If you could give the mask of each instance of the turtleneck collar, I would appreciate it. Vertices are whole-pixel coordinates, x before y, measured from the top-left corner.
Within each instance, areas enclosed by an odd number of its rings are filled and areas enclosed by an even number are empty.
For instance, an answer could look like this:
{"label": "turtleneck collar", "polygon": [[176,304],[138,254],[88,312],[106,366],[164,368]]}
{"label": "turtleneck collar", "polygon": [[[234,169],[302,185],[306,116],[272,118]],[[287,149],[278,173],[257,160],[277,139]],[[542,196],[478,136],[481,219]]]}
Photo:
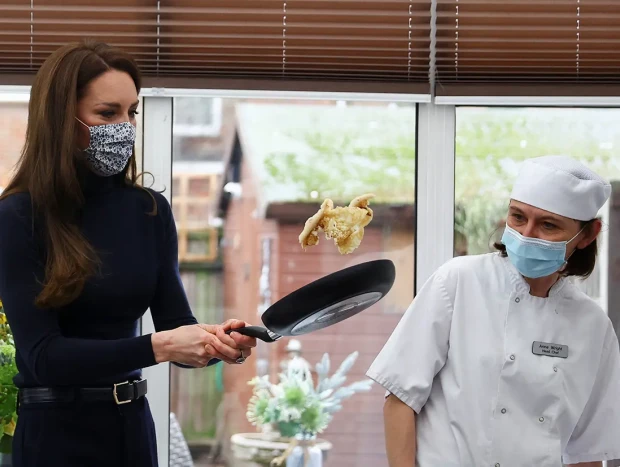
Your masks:
{"label": "turtleneck collar", "polygon": [[122,187],[124,182],[124,178],[123,174],[120,174],[106,177],[98,175],[88,169],[82,169],[80,176],[80,183],[84,196],[88,197],[108,192],[116,188]]}

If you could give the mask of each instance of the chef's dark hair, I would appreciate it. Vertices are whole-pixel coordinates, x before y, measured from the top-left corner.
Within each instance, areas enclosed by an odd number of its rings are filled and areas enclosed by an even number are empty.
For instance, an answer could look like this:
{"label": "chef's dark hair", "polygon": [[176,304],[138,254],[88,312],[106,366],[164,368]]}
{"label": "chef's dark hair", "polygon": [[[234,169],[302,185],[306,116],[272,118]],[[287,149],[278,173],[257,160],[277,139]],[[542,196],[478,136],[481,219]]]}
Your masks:
{"label": "chef's dark hair", "polygon": [[[596,237],[589,245],[582,249],[576,249],[568,260],[566,268],[562,271],[562,275],[567,276],[576,276],[586,278],[591,275],[595,267],[598,248]],[[596,219],[588,221],[579,221],[581,226],[586,234],[590,233]],[[500,242],[495,242],[493,246],[498,251],[502,257],[507,257],[506,246]]]}

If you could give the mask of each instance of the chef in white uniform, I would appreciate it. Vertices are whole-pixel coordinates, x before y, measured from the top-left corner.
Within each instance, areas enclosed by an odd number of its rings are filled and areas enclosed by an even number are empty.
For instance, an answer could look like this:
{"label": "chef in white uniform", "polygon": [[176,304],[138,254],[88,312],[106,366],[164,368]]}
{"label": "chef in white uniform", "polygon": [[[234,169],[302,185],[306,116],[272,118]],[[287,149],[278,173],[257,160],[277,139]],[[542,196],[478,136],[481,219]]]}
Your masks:
{"label": "chef in white uniform", "polygon": [[600,466],[602,460],[620,459],[620,348],[611,321],[601,307],[577,288],[570,277],[587,276],[594,269],[597,236],[602,228],[596,214],[610,196],[611,185],[579,162],[564,156],[548,156],[526,160],[513,187],[504,235],[496,253],[454,258],[438,269],[424,285],[366,374],[387,390],[385,405],[386,444],[390,467],[482,467],[560,467],[566,465]]}

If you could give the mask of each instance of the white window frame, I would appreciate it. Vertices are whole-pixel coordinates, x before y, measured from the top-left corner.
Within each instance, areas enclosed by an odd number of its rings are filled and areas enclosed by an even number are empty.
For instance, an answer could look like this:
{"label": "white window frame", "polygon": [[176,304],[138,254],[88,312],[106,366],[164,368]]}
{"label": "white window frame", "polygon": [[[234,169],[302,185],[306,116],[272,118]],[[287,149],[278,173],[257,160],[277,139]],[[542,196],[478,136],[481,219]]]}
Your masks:
{"label": "white window frame", "polygon": [[596,108],[613,107],[620,107],[620,97],[616,96],[538,96],[517,95],[513,96],[436,96],[433,102],[438,105],[461,106],[488,107],[590,107]]}
{"label": "white window frame", "polygon": [[[166,189],[164,194],[170,202],[172,174],[173,97],[192,96],[226,98],[313,99],[371,101],[418,102],[417,134],[416,246],[415,264],[416,292],[420,288],[437,267],[453,257],[455,150],[455,130],[456,106],[495,106],[620,107],[620,98],[600,97],[547,97],[525,96],[487,97],[458,96],[454,97],[437,97],[433,100],[426,95],[336,93],[256,91],[199,90],[150,88],[142,90],[143,104],[143,170],[150,172],[155,176],[155,189]],[[144,375],[149,381],[149,399],[157,431],[159,463],[160,467],[169,466],[170,365],[167,363],[144,369]],[[0,102],[29,102],[30,86],[0,86]],[[153,323],[149,311],[142,320],[142,333],[147,334],[154,331]],[[601,296],[606,298],[606,276],[602,286]],[[603,249],[607,247],[607,235],[603,235]]]}
{"label": "white window frame", "polygon": [[[173,99],[169,97],[144,97],[143,104],[143,170],[152,174],[155,182],[151,185],[150,177],[146,176],[144,184],[158,191],[166,190],[162,193],[171,203],[172,167],[172,145]],[[161,363],[155,366],[143,369],[143,375],[148,381],[148,398],[155,423],[156,431],[159,466],[169,466],[170,422],[170,363]],[[149,309],[142,319],[142,334],[149,334],[155,332],[153,321]]]}
{"label": "white window frame", "polygon": [[[382,94],[252,91],[158,89],[142,89],[142,122],[138,145],[142,145],[142,157],[138,164],[145,172],[150,172],[154,177],[154,184],[151,186],[151,177],[146,176],[144,184],[159,191],[164,190],[163,194],[170,203],[172,179],[173,97],[190,96],[226,98],[254,98],[311,100],[315,99],[341,101],[376,101],[420,103],[417,125],[424,130],[418,132],[417,178],[419,182],[416,201],[418,208],[415,268],[418,276],[426,279],[438,265],[452,256],[453,213],[437,225],[433,216],[434,203],[439,202],[443,209],[453,205],[454,135],[449,133],[454,126],[454,110],[449,107],[438,108],[430,102],[430,96],[411,94]],[[144,369],[143,375],[149,382],[148,398],[155,423],[160,467],[169,467],[170,421],[170,363],[163,363]],[[0,86],[0,102],[29,102],[31,86]],[[146,335],[155,331],[151,314],[148,310],[141,322],[141,332]],[[442,166],[443,171],[438,171],[438,166]],[[422,281],[418,280],[418,289]]]}
{"label": "white window frame", "polygon": [[18,86],[0,85],[0,103],[28,103],[30,98],[30,94],[31,86]]}
{"label": "white window frame", "polygon": [[416,294],[436,269],[454,256],[454,211],[455,201],[454,197],[455,163],[455,107],[450,105],[438,106],[432,103],[418,105],[417,167],[416,172],[417,181],[416,200],[416,226],[415,261],[416,267],[415,282]]}
{"label": "white window frame", "polygon": [[427,94],[378,93],[338,92],[296,91],[241,90],[217,89],[194,89],[172,88],[142,88],[140,95],[147,97],[151,96],[160,97],[215,97],[235,99],[270,99],[286,100],[290,99],[301,100],[366,101],[379,101],[421,103],[431,103],[431,96]]}
{"label": "white window frame", "polygon": [[[172,175],[172,135],[176,128],[173,124],[173,97],[189,96],[202,97],[237,98],[302,99],[312,100],[316,99],[340,101],[344,100],[425,103],[419,107],[432,106],[422,112],[422,118],[429,118],[427,137],[433,142],[421,142],[418,135],[418,151],[424,147],[424,156],[418,155],[418,169],[434,172],[418,176],[428,180],[438,175],[437,166],[431,162],[437,158],[439,150],[448,150],[448,154],[442,158],[450,159],[453,167],[453,134],[448,138],[452,143],[437,148],[436,143],[447,139],[438,135],[434,139],[431,134],[436,122],[443,119],[447,122],[455,120],[450,115],[449,107],[438,109],[430,103],[430,96],[420,95],[387,94],[331,93],[299,92],[243,92],[208,90],[181,90],[145,89],[140,93],[144,98],[144,115],[143,170],[150,172],[155,176],[157,189],[167,188],[165,195],[169,197]],[[159,463],[160,467],[169,467],[169,454],[170,366],[165,363],[144,370],[144,376],[149,379],[149,398],[157,431]],[[449,233],[442,237],[446,243],[437,242],[437,230],[427,229],[423,238],[432,239],[428,252],[421,254],[427,247],[419,248],[416,257],[416,269],[427,276],[441,256],[432,254],[429,250],[440,251],[445,255],[452,252],[452,217],[441,224],[447,226]],[[418,203],[423,202],[430,192],[436,198],[439,193],[445,198],[444,202],[453,205],[454,201],[447,193],[453,193],[453,186],[443,191],[438,184],[429,183],[422,188],[418,188]],[[148,312],[143,321],[143,333],[153,332],[152,321]],[[440,182],[452,185],[453,177],[444,171]],[[425,218],[430,220],[432,201],[426,201]],[[454,127],[448,124],[444,129],[445,132]],[[422,226],[418,217],[418,230]],[[451,166],[443,164],[448,171]],[[438,110],[433,114],[432,109]],[[421,158],[427,162],[421,162]]]}

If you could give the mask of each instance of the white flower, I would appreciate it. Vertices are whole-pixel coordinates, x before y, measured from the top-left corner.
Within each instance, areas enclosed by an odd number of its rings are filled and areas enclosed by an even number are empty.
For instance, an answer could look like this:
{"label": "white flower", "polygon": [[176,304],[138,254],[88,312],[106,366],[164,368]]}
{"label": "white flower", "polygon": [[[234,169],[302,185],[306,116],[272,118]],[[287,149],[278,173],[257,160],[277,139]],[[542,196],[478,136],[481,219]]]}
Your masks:
{"label": "white flower", "polygon": [[269,389],[272,395],[277,398],[281,397],[283,394],[283,389],[281,386],[277,385],[271,385]]}
{"label": "white flower", "polygon": [[332,377],[328,377],[330,365],[329,354],[324,354],[320,362],[315,366],[318,378],[317,387],[314,386],[313,376],[309,369],[290,369],[279,375],[279,384],[273,384],[269,382],[268,376],[253,378],[249,383],[253,387],[253,395],[249,402],[246,416],[251,423],[257,426],[281,422],[286,423],[301,433],[316,434],[325,430],[331,421],[334,413],[342,409],[342,401],[353,396],[356,392],[368,391],[372,384],[372,380],[364,380],[342,387],[346,379],[346,375],[352,367],[358,356],[358,352],[352,352],[342,363]]}
{"label": "white flower", "polygon": [[278,418],[278,421],[283,422],[299,422],[301,418],[301,411],[296,408],[283,408]]}

